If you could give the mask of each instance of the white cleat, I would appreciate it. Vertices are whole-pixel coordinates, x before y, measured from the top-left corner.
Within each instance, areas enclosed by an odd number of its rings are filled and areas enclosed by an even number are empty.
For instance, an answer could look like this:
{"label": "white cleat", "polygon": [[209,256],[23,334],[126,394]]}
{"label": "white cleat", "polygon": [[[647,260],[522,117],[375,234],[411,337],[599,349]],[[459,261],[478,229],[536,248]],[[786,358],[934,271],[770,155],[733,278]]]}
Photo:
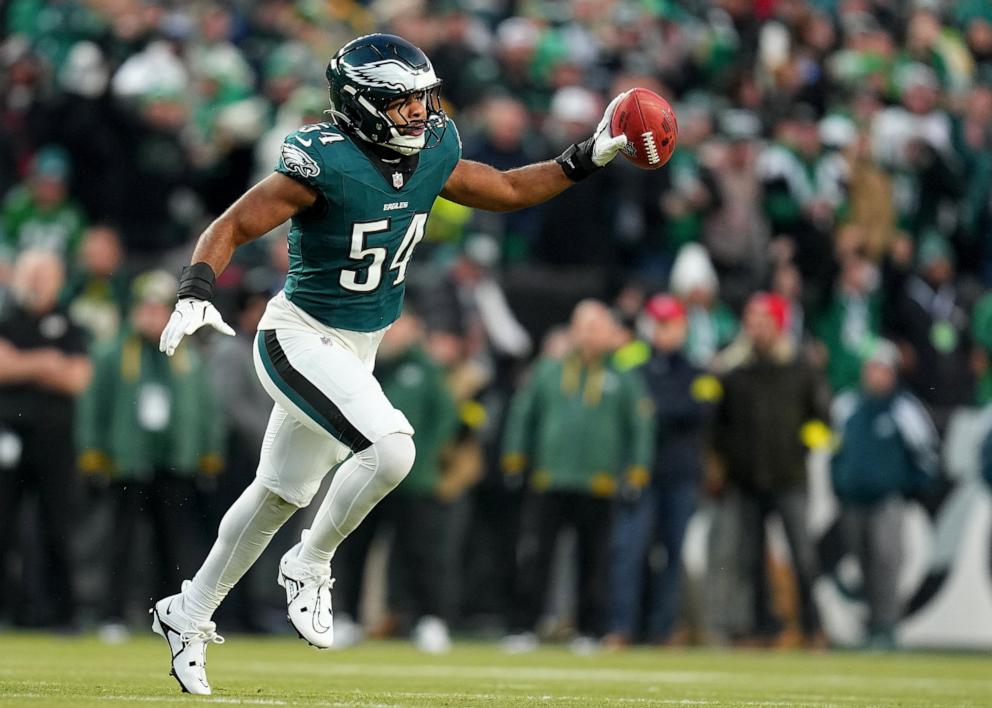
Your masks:
{"label": "white cleat", "polygon": [[[286,591],[287,599],[287,618],[302,640],[319,649],[328,649],[332,647],[334,638],[331,590],[334,581],[330,574],[330,568],[317,569],[309,564],[298,561],[297,557],[302,541],[287,552],[281,559],[277,581]],[[304,531],[304,539],[308,532]]]}
{"label": "white cleat", "polygon": [[[206,678],[205,663],[206,646],[210,643],[222,644],[225,640],[216,633],[216,625],[212,622],[194,623],[182,610],[181,593],[158,600],[150,611],[153,616],[152,629],[167,641],[172,656],[170,673],[178,682],[183,692],[199,695],[211,695],[211,688]],[[184,588],[189,581],[183,583]]]}

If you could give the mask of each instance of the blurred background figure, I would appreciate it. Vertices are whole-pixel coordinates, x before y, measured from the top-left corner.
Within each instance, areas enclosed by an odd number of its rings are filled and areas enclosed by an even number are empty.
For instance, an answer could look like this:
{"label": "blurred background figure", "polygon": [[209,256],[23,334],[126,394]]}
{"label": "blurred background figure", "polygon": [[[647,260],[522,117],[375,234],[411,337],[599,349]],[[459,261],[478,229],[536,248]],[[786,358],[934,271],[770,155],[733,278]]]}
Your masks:
{"label": "blurred background figure", "polygon": [[69,157],[61,147],[47,146],[38,151],[33,159],[25,182],[7,193],[0,207],[0,260],[12,261],[20,252],[30,249],[44,249],[55,253],[63,263],[73,264],[82,232],[85,226],[85,217],[72,198],[68,190],[71,167]]}
{"label": "blurred background figure", "polygon": [[896,320],[894,328],[904,358],[907,382],[913,392],[930,407],[938,430],[944,431],[954,408],[971,402],[975,385],[970,364],[971,349],[966,304],[963,300],[959,285],[955,278],[954,258],[948,243],[938,235],[931,233],[920,243],[916,258],[916,272],[908,278],[895,304]]}
{"label": "blurred background figure", "polygon": [[407,417],[418,433],[418,455],[411,472],[396,491],[397,497],[392,507],[394,534],[390,566],[390,606],[412,629],[412,638],[418,649],[430,653],[446,653],[450,648],[449,626],[455,602],[449,581],[453,561],[449,539],[453,530],[452,502],[464,492],[466,480],[451,477],[459,470],[447,464],[446,455],[450,452],[459,425],[459,415],[443,369],[424,349],[422,320],[409,306],[402,318],[387,332],[379,351],[376,374],[387,396]]}
{"label": "blurred background figure", "polygon": [[[58,294],[64,282],[64,266],[56,253],[46,250],[23,250],[14,264],[10,298],[0,301],[0,588],[0,612],[22,624],[50,626],[65,630],[74,629],[77,608],[71,542],[78,511],[78,481],[75,475],[73,436],[75,399],[88,385],[92,372],[85,335],[58,306]],[[24,518],[25,502],[34,499],[38,512],[34,518]],[[21,577],[11,577],[11,550],[20,561]]]}
{"label": "blurred background figure", "polygon": [[889,340],[876,340],[864,362],[860,389],[841,396],[833,403],[833,425],[837,436],[831,464],[832,487],[841,505],[840,528],[848,550],[857,558],[861,569],[862,591],[869,609],[865,637],[866,646],[876,649],[895,648],[894,630],[902,608],[898,582],[903,563],[903,538],[904,495],[919,493],[933,481],[938,471],[939,443],[936,430],[925,407],[913,396],[901,388],[899,381],[899,349]]}
{"label": "blurred background figure", "polygon": [[140,555],[155,584],[145,588],[153,593],[157,587],[175,587],[200,558],[204,521],[197,502],[197,476],[214,476],[222,469],[223,435],[222,422],[206,369],[198,353],[187,347],[172,358],[161,357],[157,345],[174,306],[178,281],[164,270],[141,274],[133,284],[128,326],[115,338],[94,350],[94,377],[79,406],[80,466],[83,472],[107,483],[115,519],[106,542],[107,586],[104,597],[102,637],[111,643],[126,638],[135,578],[132,562],[139,525],[149,525],[153,542]]}
{"label": "blurred background figure", "polygon": [[458,424],[458,413],[441,366],[424,350],[424,323],[408,303],[402,315],[385,334],[377,356],[376,375],[386,393],[418,433],[418,453],[413,468],[394,495],[381,504],[335,554],[336,596],[335,642],[346,647],[362,637],[360,609],[367,560],[374,540],[387,528],[392,532],[387,573],[387,606],[390,613],[388,632],[397,631],[400,626],[409,631],[416,647],[427,653],[446,653],[450,648],[449,623],[455,600],[446,581],[452,561],[448,539],[452,530],[451,500],[463,491],[446,492],[444,456],[453,440]]}
{"label": "blurred background figure", "polygon": [[719,279],[706,250],[698,244],[686,244],[679,252],[673,266],[670,278],[670,291],[685,304],[688,321],[688,330],[685,352],[690,362],[699,367],[709,367],[717,353],[733,340],[738,331],[738,322],[730,308],[719,299]]}
{"label": "blurred background figure", "polygon": [[124,253],[117,230],[109,224],[93,224],[83,233],[78,262],[69,277],[60,295],[60,300],[67,309],[71,320],[87,331],[92,342],[96,343],[113,338],[118,334],[127,309],[129,297],[127,279],[124,269]]}
{"label": "blurred background figure", "polygon": [[517,551],[518,565],[515,604],[511,609],[510,633],[504,640],[504,648],[513,653],[536,648],[538,622],[544,612],[553,551],[560,532],[567,527],[574,528],[577,536],[578,589],[575,650],[588,651],[602,635],[606,596],[611,509],[614,498],[641,494],[649,481],[649,468],[653,452],[652,407],[638,372],[617,370],[608,358],[618,342],[616,321],[602,302],[585,300],[575,308],[570,327],[572,350],[564,360],[545,358],[538,362],[529,380],[513,399],[504,442],[503,472],[512,479],[529,470]]}
{"label": "blurred background figure", "polygon": [[[696,508],[702,482],[705,451],[705,432],[720,390],[719,381],[690,363],[683,352],[688,328],[685,306],[673,296],[663,294],[652,297],[644,309],[651,323],[651,358],[640,368],[656,413],[655,437],[656,447],[650,483],[639,497],[621,499],[614,522],[611,551],[611,583],[607,646],[620,647],[641,639],[658,645],[672,641],[681,598],[682,566],[682,546],[687,525]],[[644,582],[646,568],[649,572],[648,583]]]}
{"label": "blurred background figure", "polygon": [[779,296],[760,292],[752,297],[746,309],[742,337],[721,354],[723,396],[717,410],[711,440],[724,478],[714,527],[711,531],[709,605],[721,634],[729,638],[775,640],[781,629],[780,620],[771,615],[765,559],[765,523],[770,514],[778,515],[783,525],[793,561],[799,597],[799,629],[805,642],[817,641],[820,627],[812,590],[817,571],[813,545],[807,529],[807,447],[823,439],[811,431],[810,424],[823,428],[829,410],[825,386],[819,374],[802,359],[786,332],[787,306]]}

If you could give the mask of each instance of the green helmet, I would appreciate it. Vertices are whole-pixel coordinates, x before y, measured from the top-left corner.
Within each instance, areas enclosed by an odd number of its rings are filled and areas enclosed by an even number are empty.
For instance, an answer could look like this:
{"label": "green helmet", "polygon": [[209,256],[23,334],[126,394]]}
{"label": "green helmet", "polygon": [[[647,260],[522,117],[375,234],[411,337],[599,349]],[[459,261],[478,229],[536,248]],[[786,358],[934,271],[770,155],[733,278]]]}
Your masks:
{"label": "green helmet", "polygon": [[[430,61],[420,49],[398,36],[386,34],[372,34],[355,39],[344,46],[331,58],[326,71],[333,114],[337,123],[369,142],[390,148],[402,154],[409,155],[439,144],[447,123],[440,101],[441,82],[436,76]],[[387,115],[387,108],[394,100],[420,93],[428,114],[423,125],[398,124]]]}

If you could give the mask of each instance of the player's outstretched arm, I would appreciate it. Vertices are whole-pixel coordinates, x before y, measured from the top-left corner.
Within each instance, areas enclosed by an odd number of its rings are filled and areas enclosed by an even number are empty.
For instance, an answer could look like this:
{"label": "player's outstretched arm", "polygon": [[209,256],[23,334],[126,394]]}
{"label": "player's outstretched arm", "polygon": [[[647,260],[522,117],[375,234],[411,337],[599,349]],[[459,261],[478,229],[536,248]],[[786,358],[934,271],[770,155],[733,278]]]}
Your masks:
{"label": "player's outstretched arm", "polygon": [[160,339],[160,350],[171,356],[185,335],[191,334],[203,326],[208,325],[225,334],[234,335],[233,329],[225,323],[211,302],[216,276],[227,267],[236,248],[260,237],[275,228],[300,211],[313,205],[318,196],[312,189],[280,173],[273,173],[250,189],[209,226],[200,237],[194,250],[191,265],[183,269],[176,307]]}
{"label": "player's outstretched arm", "polygon": [[602,119],[589,139],[571,146],[555,160],[531,165],[503,172],[484,164],[467,160],[460,160],[445,185],[442,195],[447,199],[470,207],[496,211],[510,211],[539,204],[557,195],[572,185],[608,164],[627,143],[626,135],[613,136],[609,128],[615,108],[627,93],[623,93],[614,98],[608,106]]}

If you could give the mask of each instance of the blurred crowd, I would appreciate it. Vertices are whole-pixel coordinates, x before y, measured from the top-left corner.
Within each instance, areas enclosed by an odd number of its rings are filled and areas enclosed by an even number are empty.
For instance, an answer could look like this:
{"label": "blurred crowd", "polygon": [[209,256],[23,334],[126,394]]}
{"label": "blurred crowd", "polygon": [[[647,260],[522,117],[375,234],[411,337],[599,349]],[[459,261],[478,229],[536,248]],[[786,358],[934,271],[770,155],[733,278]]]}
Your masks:
{"label": "blurred crowd", "polygon": [[[334,557],[336,630],[342,642],[409,631],[425,651],[445,651],[450,631],[503,634],[507,651],[526,651],[545,638],[571,637],[576,651],[641,642],[826,645],[813,586],[849,555],[861,570],[850,590],[868,607],[860,642],[890,648],[907,599],[895,587],[906,556],[902,530],[910,503],[934,513],[954,483],[943,448],[953,437],[958,467],[992,479],[987,406],[992,400],[992,70],[992,3],[987,0],[565,0],[154,2],[147,0],[0,0],[0,582],[0,623],[71,629],[92,621],[109,641],[122,639],[143,603],[195,571],[225,509],[251,479],[271,404],[252,371],[251,338],[267,299],[281,287],[288,258],[282,229],[240,250],[218,282],[218,304],[239,335],[198,338],[167,360],[156,347],[175,298],[177,272],[202,228],[275,165],[281,139],[302,124],[325,120],[327,58],[351,37],[376,30],[397,33],[425,49],[444,85],[445,110],[458,124],[465,156],[505,169],[554,156],[595,127],[609,96],[637,85],[669,97],[680,120],[679,148],[663,170],[643,172],[622,159],[543,206],[507,215],[478,212],[438,199],[411,275],[407,311],[383,341],[376,376],[417,430],[417,467]],[[247,631],[279,631],[278,552],[263,561],[232,595],[219,622]],[[826,459],[837,517],[825,544],[810,537],[810,459]],[[686,584],[683,544],[691,520],[708,517],[702,581]],[[790,549],[785,567],[769,559],[771,518]],[[272,546],[288,547],[297,527]]]}

